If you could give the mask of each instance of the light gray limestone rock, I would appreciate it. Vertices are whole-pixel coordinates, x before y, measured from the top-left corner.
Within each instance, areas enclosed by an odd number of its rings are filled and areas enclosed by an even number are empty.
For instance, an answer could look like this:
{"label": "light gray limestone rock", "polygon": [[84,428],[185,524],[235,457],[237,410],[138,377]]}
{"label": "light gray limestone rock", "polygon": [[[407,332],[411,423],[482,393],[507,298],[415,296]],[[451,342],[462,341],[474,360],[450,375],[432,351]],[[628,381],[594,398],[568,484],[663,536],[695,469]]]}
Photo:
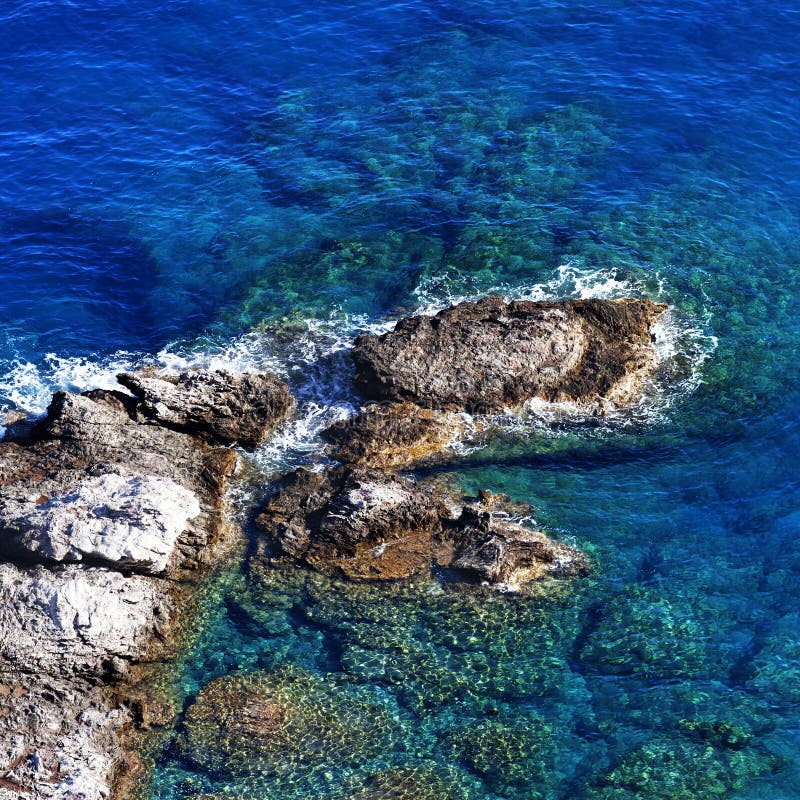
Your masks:
{"label": "light gray limestone rock", "polygon": [[16,548],[38,558],[60,562],[88,561],[108,563],[118,568],[152,574],[164,573],[172,556],[178,536],[185,530],[188,521],[200,514],[200,504],[195,493],[164,477],[111,472],[103,475],[84,477],[68,494],[57,496],[41,504],[29,498],[7,504],[0,511],[0,527]]}

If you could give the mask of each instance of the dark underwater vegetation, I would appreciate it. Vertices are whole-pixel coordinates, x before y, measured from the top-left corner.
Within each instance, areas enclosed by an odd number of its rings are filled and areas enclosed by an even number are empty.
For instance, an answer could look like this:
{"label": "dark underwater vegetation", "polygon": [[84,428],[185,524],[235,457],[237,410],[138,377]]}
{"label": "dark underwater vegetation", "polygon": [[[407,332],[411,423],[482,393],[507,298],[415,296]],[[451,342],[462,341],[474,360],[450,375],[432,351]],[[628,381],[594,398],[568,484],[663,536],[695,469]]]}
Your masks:
{"label": "dark underwater vegetation", "polygon": [[[535,599],[433,592],[429,585],[353,586],[299,570],[270,572],[235,563],[206,589],[194,636],[178,664],[165,678],[182,713],[176,730],[155,753],[150,798],[380,800],[660,800],[800,798],[800,395],[798,387],[800,264],[800,82],[800,14],[787,2],[494,2],[266,4],[235,0],[215,4],[142,2],[18,3],[2,13],[7,95],[3,110],[0,274],[3,278],[0,405],[40,412],[52,388],[93,386],[124,365],[206,363],[281,370],[301,399],[300,419],[250,459],[233,502],[245,525],[266,484],[290,465],[318,457],[317,430],[353,405],[346,346],[355,332],[398,315],[496,291],[523,297],[644,295],[672,305],[659,341],[665,364],[650,394],[634,411],[601,421],[546,413],[507,426],[487,444],[433,470],[472,494],[483,488],[532,503],[542,529],[578,544],[593,560],[590,577]],[[251,740],[226,740],[193,702],[205,692],[220,707],[268,685],[293,712],[292,736],[279,749]]]}

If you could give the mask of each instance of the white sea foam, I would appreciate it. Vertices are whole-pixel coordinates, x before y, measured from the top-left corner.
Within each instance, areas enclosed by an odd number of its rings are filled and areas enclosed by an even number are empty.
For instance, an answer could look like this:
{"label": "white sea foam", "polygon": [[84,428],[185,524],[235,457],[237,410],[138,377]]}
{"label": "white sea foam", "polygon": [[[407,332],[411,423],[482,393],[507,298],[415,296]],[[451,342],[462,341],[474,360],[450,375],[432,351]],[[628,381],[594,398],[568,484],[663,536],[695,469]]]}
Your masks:
{"label": "white sea foam", "polygon": [[61,357],[52,353],[45,355],[40,364],[34,364],[29,361],[13,360],[0,379],[0,412],[12,408],[33,415],[39,415],[45,412],[54,391],[59,390],[78,392],[96,388],[121,389],[115,378],[119,372],[138,368],[144,361],[143,356],[125,352],[119,352],[104,359],[94,360],[84,357]]}

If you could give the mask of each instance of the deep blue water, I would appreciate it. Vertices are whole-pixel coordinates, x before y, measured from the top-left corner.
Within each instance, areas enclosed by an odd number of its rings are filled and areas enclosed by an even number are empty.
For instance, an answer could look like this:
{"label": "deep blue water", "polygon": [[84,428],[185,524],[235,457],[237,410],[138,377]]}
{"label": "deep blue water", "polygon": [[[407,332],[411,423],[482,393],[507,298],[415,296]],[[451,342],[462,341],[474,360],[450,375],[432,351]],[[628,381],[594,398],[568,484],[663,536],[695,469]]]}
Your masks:
{"label": "deep blue water", "polygon": [[[175,741],[159,756],[151,797],[347,798],[434,797],[688,800],[701,797],[800,799],[800,397],[798,390],[800,255],[800,11],[788,2],[431,2],[299,4],[280,2],[12,2],[0,10],[0,280],[0,406],[41,412],[52,389],[107,384],[121,365],[203,362],[282,369],[304,400],[300,421],[255,459],[268,476],[313,452],[318,426],[351,403],[344,346],[355,331],[392,315],[494,290],[533,296],[644,294],[673,306],[660,343],[666,364],[658,386],[637,412],[600,426],[573,421],[520,425],[450,470],[466,491],[487,488],[533,502],[542,527],[580,542],[597,564],[591,579],[553,603],[481,606],[391,591],[358,592],[290,576],[258,580],[236,567],[209,594],[201,635],[182,663],[177,685],[186,704],[211,678],[290,663],[335,686],[343,712],[364,692],[392,718],[390,742],[379,757],[313,765],[288,755],[284,769],[267,773],[256,763],[216,771],[191,763]],[[386,771],[406,769],[428,789],[391,794]],[[298,347],[273,331],[290,324]]]}

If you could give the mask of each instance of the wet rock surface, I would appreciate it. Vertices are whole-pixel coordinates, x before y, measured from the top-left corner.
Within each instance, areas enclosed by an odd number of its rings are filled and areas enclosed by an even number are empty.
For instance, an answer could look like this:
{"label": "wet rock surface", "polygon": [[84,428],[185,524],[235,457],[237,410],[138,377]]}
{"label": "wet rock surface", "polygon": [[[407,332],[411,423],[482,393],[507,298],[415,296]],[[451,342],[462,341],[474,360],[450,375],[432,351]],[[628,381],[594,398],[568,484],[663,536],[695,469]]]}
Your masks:
{"label": "wet rock surface", "polygon": [[275,562],[298,560],[316,568],[337,570],[349,577],[361,579],[381,579],[406,577],[430,567],[430,553],[437,545],[435,541],[440,531],[440,520],[445,511],[437,499],[406,478],[369,469],[341,467],[322,473],[300,468],[289,475],[258,517],[256,525],[265,533],[263,553],[274,558]]}
{"label": "wet rock surface", "polygon": [[194,370],[181,372],[177,377],[152,376],[123,372],[119,377],[120,382],[139,398],[141,413],[161,425],[221,442],[254,446],[262,442],[293,409],[295,402],[284,382],[270,374],[235,373],[225,370]]}
{"label": "wet rock surface", "polygon": [[264,535],[259,555],[274,564],[299,561],[319,570],[361,580],[388,580],[435,573],[448,582],[484,584],[517,591],[542,578],[566,578],[588,573],[589,564],[584,555],[570,546],[551,540],[544,534],[510,521],[499,508],[492,510],[490,496],[477,503],[465,503],[434,483],[418,484],[404,476],[371,469],[342,466],[320,473],[301,468],[290,474],[264,508],[255,522]]}
{"label": "wet rock surface", "polygon": [[[60,392],[54,396],[45,419],[34,425],[15,424],[0,445],[0,561],[0,638],[0,797],[106,798],[130,766],[119,736],[137,722],[127,690],[152,663],[174,655],[175,637],[199,576],[233,548],[234,533],[223,512],[223,495],[236,463],[236,452],[212,444],[223,439],[250,445],[276,425],[293,405],[283,384],[271,376],[238,376],[227,373],[194,371],[173,379],[143,378],[140,398],[116,391],[97,390],[78,395]],[[204,397],[213,401],[205,423],[193,409]],[[238,429],[220,409],[242,417]],[[164,403],[158,400],[158,387],[164,387]]]}
{"label": "wet rock surface", "polygon": [[654,371],[658,362],[651,341],[653,324],[666,307],[648,300],[568,300],[557,302],[506,301],[494,295],[477,302],[465,302],[434,315],[400,319],[394,331],[381,335],[362,334],[353,348],[356,387],[372,400],[409,401],[428,408],[487,413],[517,406],[532,398],[585,405],[627,404],[637,397],[642,381]]}
{"label": "wet rock surface", "polygon": [[412,403],[369,404],[356,416],[333,425],[323,433],[323,437],[333,445],[333,457],[343,463],[368,466],[383,469],[407,468],[440,457],[452,443],[462,441],[468,434],[471,424],[461,415],[451,412],[422,408]]}
{"label": "wet rock surface", "polygon": [[516,591],[533,582],[548,578],[568,578],[589,573],[589,563],[584,554],[570,546],[552,539],[540,531],[529,529],[520,524],[504,520],[481,504],[477,503],[465,506],[457,520],[446,527],[455,549],[452,560],[447,566],[471,582],[501,587],[507,590]]}

